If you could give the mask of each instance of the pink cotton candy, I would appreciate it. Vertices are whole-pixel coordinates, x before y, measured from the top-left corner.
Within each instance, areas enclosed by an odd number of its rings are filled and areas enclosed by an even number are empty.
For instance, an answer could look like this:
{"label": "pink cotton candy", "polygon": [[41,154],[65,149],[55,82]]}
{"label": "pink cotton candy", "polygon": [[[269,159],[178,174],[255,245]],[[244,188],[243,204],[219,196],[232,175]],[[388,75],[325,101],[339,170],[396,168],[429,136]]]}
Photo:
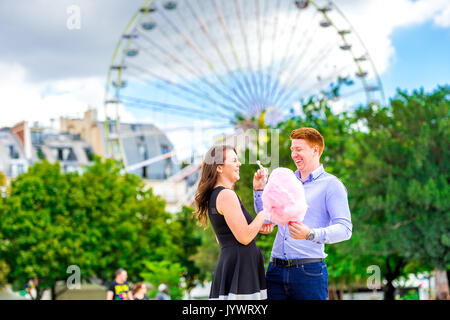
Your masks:
{"label": "pink cotton candy", "polygon": [[269,220],[278,225],[285,225],[291,222],[302,222],[308,207],[305,196],[303,185],[294,174],[294,172],[287,168],[278,168],[273,170],[265,187],[262,196],[265,220]]}

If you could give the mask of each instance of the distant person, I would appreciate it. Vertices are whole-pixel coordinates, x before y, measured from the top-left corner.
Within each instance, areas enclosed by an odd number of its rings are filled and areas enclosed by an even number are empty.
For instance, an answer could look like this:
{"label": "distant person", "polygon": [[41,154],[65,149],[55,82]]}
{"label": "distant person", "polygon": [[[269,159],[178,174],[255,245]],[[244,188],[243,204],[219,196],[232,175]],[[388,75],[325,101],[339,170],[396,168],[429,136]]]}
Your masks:
{"label": "distant person", "polygon": [[140,282],[136,284],[132,291],[134,301],[135,300],[149,300],[148,296],[146,295],[147,289],[146,285],[142,282]]}
{"label": "distant person", "polygon": [[130,287],[127,281],[127,274],[126,270],[120,268],[116,271],[115,276],[115,280],[111,282],[108,288],[106,300],[133,300],[133,295],[130,289]]}
{"label": "distant person", "polygon": [[171,300],[168,289],[167,285],[163,283],[159,285],[158,290],[159,291],[156,297],[156,300]]}

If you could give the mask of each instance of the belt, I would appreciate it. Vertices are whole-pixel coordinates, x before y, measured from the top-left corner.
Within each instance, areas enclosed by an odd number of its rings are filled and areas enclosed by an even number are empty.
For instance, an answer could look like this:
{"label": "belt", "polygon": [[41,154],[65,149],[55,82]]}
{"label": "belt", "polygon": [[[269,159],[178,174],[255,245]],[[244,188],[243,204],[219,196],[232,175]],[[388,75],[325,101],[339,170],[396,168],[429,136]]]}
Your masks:
{"label": "belt", "polygon": [[294,259],[287,259],[271,258],[271,262],[277,265],[288,267],[301,265],[304,264],[320,262],[324,262],[324,258],[314,258]]}

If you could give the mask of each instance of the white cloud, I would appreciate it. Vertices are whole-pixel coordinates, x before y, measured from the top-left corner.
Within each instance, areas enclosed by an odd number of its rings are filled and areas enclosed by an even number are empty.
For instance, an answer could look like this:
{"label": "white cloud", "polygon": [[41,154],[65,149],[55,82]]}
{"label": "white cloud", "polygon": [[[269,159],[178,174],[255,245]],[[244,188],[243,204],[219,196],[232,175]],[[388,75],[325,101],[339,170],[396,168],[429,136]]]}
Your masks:
{"label": "white cloud", "polygon": [[[30,77],[30,71],[34,67],[24,61],[32,61],[36,65],[43,64],[38,60],[42,55],[40,50],[33,51],[33,41],[21,43],[35,54],[35,58],[26,60],[13,63],[0,61],[0,88],[2,96],[2,104],[0,111],[0,126],[10,126],[22,120],[37,121],[48,124],[50,118],[57,119],[61,116],[80,116],[90,106],[99,109],[99,116],[103,116],[104,77],[97,75],[81,75],[68,73],[66,78],[36,80],[36,76]],[[0,29],[7,30],[11,37],[18,38],[11,23],[20,24],[17,32],[36,30],[34,36],[39,36],[41,40],[40,48],[48,43],[49,48],[59,42],[58,53],[58,66],[68,62],[63,59],[69,59],[73,70],[74,66],[71,59],[76,55],[79,61],[89,61],[90,65],[107,65],[118,37],[104,32],[114,25],[114,34],[118,29],[122,30],[126,23],[132,16],[127,13],[118,21],[122,7],[107,6],[109,10],[103,10],[87,1],[82,1],[83,30],[91,35],[86,41],[98,38],[105,52],[109,52],[106,56],[96,54],[79,45],[69,47],[62,40],[70,37],[82,43],[84,39],[76,38],[76,31],[70,32],[64,28],[67,15],[64,7],[71,1],[65,1],[63,5],[58,6],[58,12],[48,13],[47,6],[37,6],[35,11],[30,3],[24,7],[19,1],[5,26],[0,25]],[[366,1],[344,0],[336,0],[335,2],[349,20],[363,40],[371,55],[380,75],[388,69],[395,55],[395,49],[392,45],[391,38],[393,32],[400,27],[407,27],[431,21],[437,26],[444,28],[450,27],[450,2],[446,0],[370,0]],[[120,111],[122,121],[131,122],[137,120],[121,106]],[[41,38],[52,31],[59,32],[57,37]],[[107,34],[108,44],[98,35]],[[80,52],[73,53],[74,48],[81,47]],[[132,12],[138,7],[126,9]],[[97,19],[97,10],[102,19]],[[22,55],[26,53],[18,46]],[[336,105],[337,110],[343,105]],[[65,54],[63,50],[70,51]],[[32,83],[31,78],[35,79]]]}
{"label": "white cloud", "polygon": [[447,6],[447,8],[443,10],[438,14],[435,16],[433,20],[436,25],[440,27],[446,28],[450,27],[450,2]]}
{"label": "white cloud", "polygon": [[[24,67],[18,64],[8,65],[0,64],[0,85],[2,93],[2,104],[0,122],[0,127],[5,126],[11,126],[21,121],[38,122],[44,125],[51,125],[51,119],[57,120],[61,117],[82,117],[84,112],[90,107],[98,108],[103,106],[103,98],[104,84],[101,78],[90,77],[84,78],[69,78],[64,80],[48,81],[37,83],[32,83],[26,80],[27,73]],[[126,121],[133,122],[137,120],[128,112],[120,107],[120,117]],[[100,108],[98,113],[100,120],[104,118],[103,108]]]}
{"label": "white cloud", "polygon": [[449,27],[450,2],[447,0],[420,0],[416,1],[406,0],[373,0],[369,1],[337,0],[336,4],[348,19],[362,39],[368,50],[373,60],[379,74],[384,73],[389,67],[395,55],[395,48],[392,46],[391,37],[396,28],[403,27],[408,27],[426,22],[432,20],[438,25],[444,27]]}

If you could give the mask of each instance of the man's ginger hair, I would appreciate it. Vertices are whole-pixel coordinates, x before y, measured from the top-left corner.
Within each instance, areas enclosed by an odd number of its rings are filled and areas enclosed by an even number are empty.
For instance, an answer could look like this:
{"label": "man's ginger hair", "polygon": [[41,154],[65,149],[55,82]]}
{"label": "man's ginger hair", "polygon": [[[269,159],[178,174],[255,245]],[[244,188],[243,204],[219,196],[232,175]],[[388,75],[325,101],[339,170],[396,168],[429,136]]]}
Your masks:
{"label": "man's ginger hair", "polygon": [[302,128],[296,129],[291,132],[290,138],[291,140],[296,139],[302,139],[306,141],[310,147],[312,147],[316,145],[319,147],[319,158],[322,154],[325,146],[324,139],[320,132],[313,128],[303,127],[305,128]]}

